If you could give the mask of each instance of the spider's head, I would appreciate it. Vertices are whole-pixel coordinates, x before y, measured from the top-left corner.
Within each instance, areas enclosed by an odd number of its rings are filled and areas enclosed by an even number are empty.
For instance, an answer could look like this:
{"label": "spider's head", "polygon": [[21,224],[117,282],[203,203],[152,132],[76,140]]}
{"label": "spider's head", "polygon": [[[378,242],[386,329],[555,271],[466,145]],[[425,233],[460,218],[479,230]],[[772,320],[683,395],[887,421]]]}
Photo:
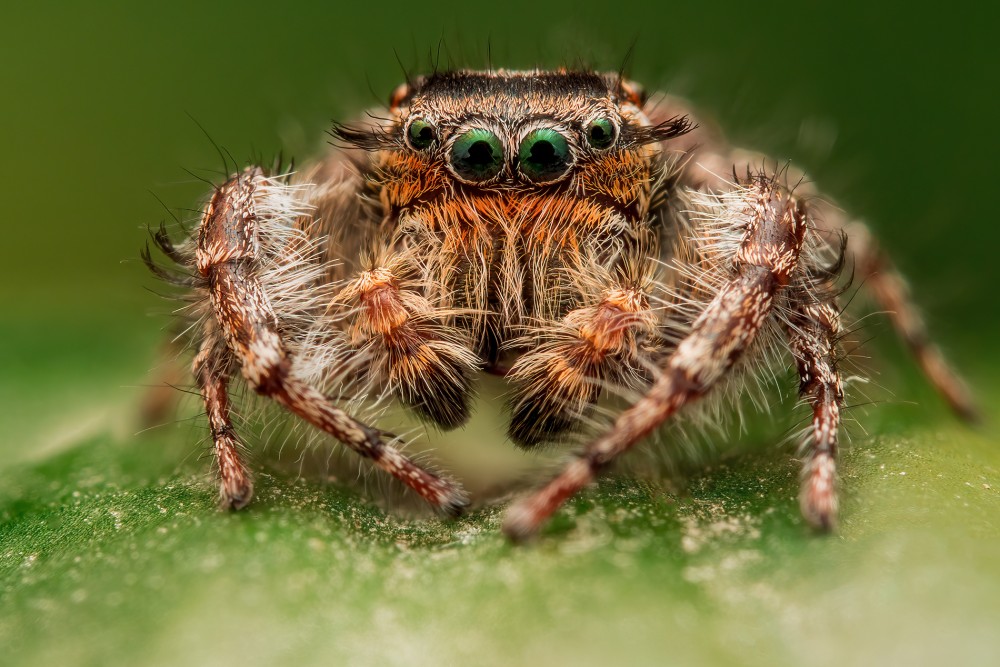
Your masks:
{"label": "spider's head", "polygon": [[440,183],[450,179],[454,187],[473,191],[520,190],[555,187],[571,183],[586,185],[588,181],[633,171],[634,162],[647,162],[655,144],[691,130],[687,117],[676,118],[653,126],[642,112],[643,95],[639,87],[615,74],[560,71],[498,72],[459,71],[440,73],[400,86],[392,95],[387,123],[365,130],[336,127],[335,136],[353,145],[383,154],[381,165],[390,167],[404,163],[432,175]]}

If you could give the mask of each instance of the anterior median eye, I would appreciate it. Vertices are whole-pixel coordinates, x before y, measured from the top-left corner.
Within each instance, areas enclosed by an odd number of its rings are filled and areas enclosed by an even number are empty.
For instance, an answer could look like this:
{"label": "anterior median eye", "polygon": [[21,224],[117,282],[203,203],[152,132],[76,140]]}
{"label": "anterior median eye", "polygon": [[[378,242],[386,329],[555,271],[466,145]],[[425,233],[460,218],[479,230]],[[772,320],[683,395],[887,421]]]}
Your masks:
{"label": "anterior median eye", "polygon": [[617,135],[617,130],[614,124],[610,119],[601,117],[592,120],[587,127],[587,138],[589,143],[596,148],[602,149],[607,148],[613,144]]}
{"label": "anterior median eye", "polygon": [[554,129],[540,128],[529,132],[522,141],[519,150],[520,171],[532,181],[543,182],[554,180],[566,172],[570,165],[571,159],[568,144],[564,136]]}
{"label": "anterior median eye", "polygon": [[436,138],[436,133],[434,127],[429,123],[421,119],[416,119],[411,122],[407,131],[407,136],[409,144],[414,148],[418,150],[422,150],[427,148],[433,143]]}
{"label": "anterior median eye", "polygon": [[451,153],[451,163],[454,170],[461,178],[474,181],[489,180],[499,173],[503,164],[503,151],[500,141],[497,136],[488,130],[475,128],[468,131],[462,135],[454,142]]}

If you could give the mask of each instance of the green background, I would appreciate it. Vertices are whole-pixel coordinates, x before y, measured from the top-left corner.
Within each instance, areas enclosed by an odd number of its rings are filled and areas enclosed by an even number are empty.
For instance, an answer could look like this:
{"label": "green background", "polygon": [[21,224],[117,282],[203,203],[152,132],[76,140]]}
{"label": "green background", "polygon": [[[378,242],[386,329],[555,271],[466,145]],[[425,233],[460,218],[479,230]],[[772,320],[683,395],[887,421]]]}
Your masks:
{"label": "green background", "polygon": [[[997,148],[996,9],[948,7],[900,12],[874,3],[656,3],[355,3],[174,3],[156,9],[131,4],[45,4],[5,9],[0,31],[2,110],[0,312],[0,636],[4,664],[716,664],[984,664],[1000,656],[1000,452],[997,445],[998,222],[994,197]],[[497,533],[502,508],[482,510],[456,523],[406,520],[382,512],[341,484],[287,470],[288,454],[262,453],[255,505],[237,516],[215,512],[204,427],[191,400],[168,425],[139,433],[137,406],[171,308],[136,258],[146,226],[168,217],[157,196],[173,210],[194,207],[207,188],[187,171],[209,178],[220,162],[189,114],[240,160],[285,149],[302,158],[320,150],[330,119],[347,119],[386,97],[402,76],[394,54],[413,71],[425,70],[443,37],[442,61],[483,67],[489,41],[494,65],[512,67],[586,63],[615,69],[635,41],[631,75],[648,86],[688,96],[721,121],[734,140],[804,166],[825,191],[870,222],[905,271],[937,337],[977,389],[988,421],[977,431],[956,424],[908,361],[882,318],[865,319],[875,404],[849,411],[852,445],[843,458],[843,522],[836,536],[812,536],[797,517],[793,449],[772,444],[798,422],[780,409],[771,424],[718,447],[685,476],[659,483],[611,478],[570,504],[535,546],[512,549]],[[503,450],[494,427],[500,416],[488,413],[451,439]]]}

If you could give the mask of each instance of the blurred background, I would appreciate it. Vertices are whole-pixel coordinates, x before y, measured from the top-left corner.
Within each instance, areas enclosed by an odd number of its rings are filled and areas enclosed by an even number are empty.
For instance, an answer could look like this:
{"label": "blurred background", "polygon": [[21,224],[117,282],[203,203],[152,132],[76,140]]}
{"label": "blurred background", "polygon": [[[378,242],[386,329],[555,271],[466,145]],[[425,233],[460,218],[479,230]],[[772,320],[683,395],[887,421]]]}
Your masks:
{"label": "blurred background", "polygon": [[[0,133],[3,137],[0,261],[0,470],[24,471],[119,423],[155,361],[170,309],[138,258],[147,228],[196,206],[221,162],[199,125],[239,161],[283,152],[301,159],[322,151],[331,120],[347,120],[387,98],[404,73],[427,71],[434,61],[472,67],[590,66],[617,69],[629,53],[628,72],[647,87],[686,96],[719,120],[734,142],[798,163],[835,200],[870,223],[909,280],[936,338],[978,390],[990,421],[997,399],[1000,262],[995,258],[1000,232],[993,196],[999,108],[995,82],[997,9],[987,5],[892,9],[884,3],[749,3],[472,2],[280,3],[249,0],[237,3],[26,3],[6,8],[0,31]],[[869,435],[928,433],[951,418],[899,349],[886,322],[872,324],[869,354],[886,358],[876,366],[884,404],[865,418]],[[21,602],[0,626],[0,634],[19,632],[49,612],[34,604],[41,594],[25,593],[8,547],[3,591]],[[26,487],[7,491],[4,518],[8,539],[16,533]],[[55,582],[50,604],[68,605],[74,591]],[[115,433],[115,443],[135,442],[127,425]],[[700,601],[676,624],[697,623]],[[46,655],[38,645],[26,640],[28,655]],[[991,421],[979,437],[995,440]],[[978,534],[996,535],[994,522]],[[45,483],[58,488],[58,474]]]}

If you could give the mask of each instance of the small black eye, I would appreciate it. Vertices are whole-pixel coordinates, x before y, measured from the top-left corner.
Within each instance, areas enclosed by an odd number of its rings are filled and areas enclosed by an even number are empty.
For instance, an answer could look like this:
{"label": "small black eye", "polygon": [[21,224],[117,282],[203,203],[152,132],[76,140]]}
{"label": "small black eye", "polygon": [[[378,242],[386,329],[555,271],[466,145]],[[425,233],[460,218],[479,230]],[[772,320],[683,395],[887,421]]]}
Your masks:
{"label": "small black eye", "polygon": [[544,183],[555,180],[568,170],[571,160],[570,151],[566,139],[557,130],[546,128],[539,128],[528,133],[520,144],[519,155],[520,170],[532,181]]}
{"label": "small black eye", "polygon": [[617,130],[614,124],[610,119],[601,117],[592,120],[587,127],[587,138],[589,143],[596,148],[602,149],[610,147],[614,142],[617,136]]}
{"label": "small black eye", "polygon": [[451,153],[451,165],[461,178],[473,181],[482,181],[491,179],[499,173],[503,165],[503,148],[497,136],[488,130],[475,128],[468,131],[459,137],[454,143]]}
{"label": "small black eye", "polygon": [[436,133],[434,127],[429,123],[420,119],[415,119],[410,124],[407,132],[407,136],[410,146],[418,150],[423,150],[429,147],[436,140]]}

